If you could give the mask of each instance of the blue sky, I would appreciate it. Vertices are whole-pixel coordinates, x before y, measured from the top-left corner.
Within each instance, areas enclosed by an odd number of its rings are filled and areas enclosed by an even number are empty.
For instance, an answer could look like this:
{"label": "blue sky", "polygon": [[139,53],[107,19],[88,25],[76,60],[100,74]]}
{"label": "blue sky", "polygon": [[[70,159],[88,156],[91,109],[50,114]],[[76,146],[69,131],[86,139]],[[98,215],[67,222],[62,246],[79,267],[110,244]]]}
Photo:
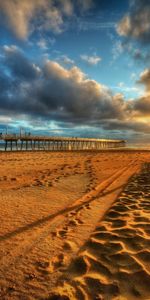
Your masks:
{"label": "blue sky", "polygon": [[24,130],[42,134],[85,136],[115,138],[125,138],[136,142],[140,140],[149,142],[150,98],[150,70],[149,66],[150,60],[149,50],[150,40],[150,2],[145,0],[111,0],[107,1],[85,0],[54,0],[35,0],[31,1],[27,0],[0,0],[0,65],[1,69],[0,82],[0,126],[2,133],[8,125],[9,131],[17,131],[21,126]]}

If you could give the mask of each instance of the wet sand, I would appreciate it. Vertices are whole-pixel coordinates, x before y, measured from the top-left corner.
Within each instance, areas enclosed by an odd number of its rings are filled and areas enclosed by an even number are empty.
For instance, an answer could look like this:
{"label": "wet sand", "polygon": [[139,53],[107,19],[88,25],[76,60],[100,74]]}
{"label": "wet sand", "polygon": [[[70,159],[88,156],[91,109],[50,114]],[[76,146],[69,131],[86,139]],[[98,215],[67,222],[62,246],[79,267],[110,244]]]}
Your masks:
{"label": "wet sand", "polygon": [[11,153],[0,153],[1,172],[0,177],[0,189],[1,193],[0,200],[1,217],[0,230],[0,299],[79,299],[124,300],[137,299],[150,300],[150,294],[150,203],[150,154],[149,152],[127,151],[81,152],[33,152]]}

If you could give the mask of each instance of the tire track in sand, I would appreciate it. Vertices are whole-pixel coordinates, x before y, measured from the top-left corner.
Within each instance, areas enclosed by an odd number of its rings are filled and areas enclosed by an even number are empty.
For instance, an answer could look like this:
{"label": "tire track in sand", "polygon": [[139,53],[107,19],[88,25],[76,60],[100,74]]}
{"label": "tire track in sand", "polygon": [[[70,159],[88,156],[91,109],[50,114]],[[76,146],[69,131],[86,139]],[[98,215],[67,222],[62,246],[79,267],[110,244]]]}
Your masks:
{"label": "tire track in sand", "polygon": [[[56,240],[59,239],[59,245],[62,238],[62,249],[64,249],[70,245],[71,250],[68,256],[69,259],[67,260],[66,265],[68,264],[72,256],[80,247],[80,240],[82,235],[86,232],[84,238],[87,238],[99,218],[99,212],[101,209],[102,213],[102,217],[115,200],[116,194],[120,193],[122,187],[126,182],[131,175],[137,171],[137,166],[134,162],[132,166],[123,168],[119,171],[116,172],[106,180],[99,185],[93,190],[74,202],[71,206],[67,207],[53,215],[47,217],[43,219],[33,223],[29,228],[23,228],[23,230],[16,233],[21,235],[26,233],[25,240],[25,248],[19,247],[13,251],[10,256],[4,257],[3,258],[1,266],[3,271],[6,275],[9,274],[9,269],[10,265],[14,265],[16,270],[20,264],[22,259],[29,253],[31,253],[32,249],[38,248],[41,244],[43,240],[47,239],[47,238],[51,232],[55,240],[54,232],[56,232]],[[57,265],[62,267],[64,257],[60,254],[56,257],[55,257],[46,264],[46,267],[50,273],[53,272],[58,271]],[[66,225],[66,229],[70,228],[74,228],[73,223],[77,225],[78,230],[75,231],[79,233],[76,236],[76,247],[72,249],[72,244],[69,238],[73,233],[72,229],[64,234],[60,234],[64,227],[64,223]],[[87,221],[92,220],[91,226],[87,227]],[[109,199],[108,204],[103,206],[106,198]],[[67,234],[67,239],[65,243],[63,239]],[[55,231],[55,228],[59,226],[59,230]],[[32,235],[32,231],[34,228],[34,235]],[[7,236],[6,238],[11,238],[11,236]],[[72,220],[73,224],[69,224]],[[85,239],[84,240],[82,236],[82,243]],[[94,213],[94,219],[92,218]],[[96,211],[98,212],[95,216]]]}
{"label": "tire track in sand", "polygon": [[136,299],[146,300],[150,300],[150,253],[149,249],[150,245],[150,215],[149,211],[150,207],[150,180],[149,175],[150,167],[150,163],[144,166],[141,172],[132,177],[123,191],[105,215],[103,219],[100,219],[97,225],[90,236],[85,243],[79,250],[76,256],[71,262],[69,266],[62,274],[57,283],[57,287],[52,295],[47,298],[50,300],[60,299],[71,300],[90,300],[94,299],[105,300],[117,300],[121,299],[128,300],[138,300]]}

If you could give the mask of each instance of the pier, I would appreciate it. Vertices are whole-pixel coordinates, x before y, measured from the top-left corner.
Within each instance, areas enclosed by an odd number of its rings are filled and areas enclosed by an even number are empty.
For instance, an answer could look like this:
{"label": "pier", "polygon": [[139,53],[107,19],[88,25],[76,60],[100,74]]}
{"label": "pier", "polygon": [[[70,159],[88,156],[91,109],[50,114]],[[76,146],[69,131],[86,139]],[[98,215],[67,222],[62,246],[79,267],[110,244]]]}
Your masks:
{"label": "pier", "polygon": [[36,136],[28,134],[28,135],[5,134],[0,136],[1,141],[4,146],[4,151],[11,150],[9,151],[18,150],[18,151],[25,150],[42,150],[53,151],[74,150],[96,150],[114,148],[120,148],[125,147],[125,141],[123,140],[116,140],[102,139],[90,138],[68,137],[64,137],[40,136]]}

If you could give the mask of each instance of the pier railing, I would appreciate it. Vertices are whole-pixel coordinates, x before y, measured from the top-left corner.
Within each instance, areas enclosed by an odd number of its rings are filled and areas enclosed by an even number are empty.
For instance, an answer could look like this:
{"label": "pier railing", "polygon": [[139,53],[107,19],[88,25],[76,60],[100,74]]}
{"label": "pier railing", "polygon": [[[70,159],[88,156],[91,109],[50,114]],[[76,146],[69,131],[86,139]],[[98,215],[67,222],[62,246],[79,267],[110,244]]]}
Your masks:
{"label": "pier railing", "polygon": [[92,138],[67,137],[43,136],[39,136],[28,134],[23,135],[11,134],[1,134],[0,137],[1,142],[3,142],[5,151],[10,150],[51,150],[55,150],[59,151],[64,150],[97,150],[111,148],[120,148],[125,147],[125,141],[123,140],[100,139]]}

